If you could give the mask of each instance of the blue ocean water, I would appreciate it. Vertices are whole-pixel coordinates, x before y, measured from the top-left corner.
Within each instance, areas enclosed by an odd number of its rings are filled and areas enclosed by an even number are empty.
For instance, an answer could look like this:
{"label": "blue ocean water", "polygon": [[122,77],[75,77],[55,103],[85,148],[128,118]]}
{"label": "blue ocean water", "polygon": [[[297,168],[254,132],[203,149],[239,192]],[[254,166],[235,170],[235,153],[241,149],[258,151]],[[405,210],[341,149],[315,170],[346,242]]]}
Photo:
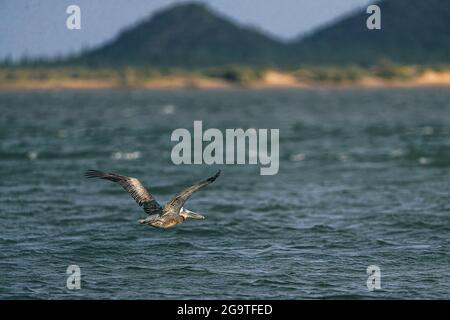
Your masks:
{"label": "blue ocean water", "polygon": [[[424,89],[343,90],[121,91],[0,92],[0,299],[295,299],[316,298],[337,299],[354,298],[373,299],[396,298],[450,298],[449,262],[450,224],[450,91],[444,88]],[[276,176],[261,176],[256,165],[174,165],[169,156],[175,143],[170,141],[171,132],[178,128],[192,129],[194,120],[202,120],[204,128],[280,128],[280,170]],[[86,169],[98,169],[138,177],[162,204],[185,187],[222,169],[222,174],[217,181],[192,196],[186,207],[207,216],[204,221],[189,221],[172,229],[158,230],[137,223],[145,214],[119,186],[103,181],[87,181],[82,174]],[[68,290],[66,268],[73,263],[81,268],[81,290]],[[368,291],[366,268],[375,264],[381,268],[381,290]]]}

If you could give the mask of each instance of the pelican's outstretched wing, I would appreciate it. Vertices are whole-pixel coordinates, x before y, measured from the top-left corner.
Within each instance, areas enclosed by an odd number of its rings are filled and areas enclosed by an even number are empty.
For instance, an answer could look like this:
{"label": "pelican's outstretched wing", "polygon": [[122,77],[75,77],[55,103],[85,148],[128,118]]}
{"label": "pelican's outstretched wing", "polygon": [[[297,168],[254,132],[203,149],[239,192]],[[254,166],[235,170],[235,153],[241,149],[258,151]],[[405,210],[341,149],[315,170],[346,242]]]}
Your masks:
{"label": "pelican's outstretched wing", "polygon": [[139,206],[143,206],[145,212],[150,215],[157,214],[162,214],[162,208],[154,198],[145,188],[138,179],[131,177],[124,176],[112,173],[107,173],[96,170],[89,170],[85,172],[85,177],[90,178],[98,178],[107,180],[115,182],[121,185],[133,198],[139,205]]}
{"label": "pelican's outstretched wing", "polygon": [[203,187],[215,181],[220,174],[220,169],[215,175],[207,179],[197,183],[185,189],[170,199],[165,205],[163,210],[164,214],[179,214],[180,210],[184,204],[194,192]]}

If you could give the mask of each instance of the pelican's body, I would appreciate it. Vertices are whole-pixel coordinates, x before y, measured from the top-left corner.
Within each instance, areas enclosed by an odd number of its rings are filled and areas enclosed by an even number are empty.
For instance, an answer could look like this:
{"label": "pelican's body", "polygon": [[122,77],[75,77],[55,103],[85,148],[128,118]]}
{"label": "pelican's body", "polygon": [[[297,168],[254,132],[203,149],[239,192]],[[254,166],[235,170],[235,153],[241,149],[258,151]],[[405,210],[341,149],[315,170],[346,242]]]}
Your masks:
{"label": "pelican's body", "polygon": [[158,228],[166,229],[181,224],[187,219],[206,219],[203,215],[188,210],[183,207],[184,204],[192,194],[192,193],[216,180],[220,173],[220,171],[211,177],[187,188],[172,198],[162,208],[154,198],[143,186],[138,179],[124,176],[112,173],[106,173],[95,170],[88,170],[85,175],[87,178],[97,178],[109,180],[118,183],[131,195],[140,206],[143,206],[144,210],[149,216],[145,219],[138,220],[142,224],[146,224]]}
{"label": "pelican's body", "polygon": [[145,219],[139,220],[140,223],[145,224],[152,226],[156,228],[161,228],[166,229],[182,223],[188,218],[195,219],[205,219],[204,215],[197,214],[191,211],[181,208],[179,214],[170,213],[162,216],[157,214],[151,215]]}

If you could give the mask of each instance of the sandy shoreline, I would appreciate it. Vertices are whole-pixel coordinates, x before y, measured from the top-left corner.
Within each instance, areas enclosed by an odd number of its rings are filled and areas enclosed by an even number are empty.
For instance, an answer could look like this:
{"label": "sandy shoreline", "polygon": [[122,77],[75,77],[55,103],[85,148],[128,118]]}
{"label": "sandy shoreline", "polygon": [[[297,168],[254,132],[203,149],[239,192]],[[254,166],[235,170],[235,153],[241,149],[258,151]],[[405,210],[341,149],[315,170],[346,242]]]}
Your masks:
{"label": "sandy shoreline", "polygon": [[151,79],[134,83],[121,83],[112,78],[94,79],[79,79],[66,78],[55,80],[45,80],[29,79],[17,81],[0,82],[0,91],[57,90],[87,90],[110,89],[138,89],[161,90],[194,89],[202,90],[245,89],[261,90],[282,89],[302,89],[325,88],[403,88],[426,87],[450,87],[450,71],[446,71],[440,72],[428,70],[418,76],[407,79],[396,79],[388,80],[371,76],[365,76],[355,81],[330,82],[324,81],[306,81],[296,78],[293,74],[274,71],[268,71],[259,79],[247,81],[240,83],[235,83],[219,79],[195,76],[170,76]]}

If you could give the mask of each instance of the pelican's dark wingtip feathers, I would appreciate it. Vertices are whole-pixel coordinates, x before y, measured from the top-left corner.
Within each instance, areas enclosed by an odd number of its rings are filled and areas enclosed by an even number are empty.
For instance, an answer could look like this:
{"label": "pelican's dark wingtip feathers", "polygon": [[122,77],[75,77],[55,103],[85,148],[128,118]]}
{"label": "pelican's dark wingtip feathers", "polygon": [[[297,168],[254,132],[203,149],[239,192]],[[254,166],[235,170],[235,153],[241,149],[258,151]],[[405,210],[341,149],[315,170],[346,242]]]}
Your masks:
{"label": "pelican's dark wingtip feathers", "polygon": [[84,175],[87,178],[97,178],[111,181],[117,183],[122,186],[125,191],[129,193],[139,206],[144,206],[144,211],[148,214],[160,214],[162,210],[161,206],[157,202],[141,183],[138,179],[131,177],[123,176],[118,174],[112,173],[107,173],[97,170],[91,170],[86,171]]}
{"label": "pelican's dark wingtip feathers", "polygon": [[84,174],[85,177],[88,178],[100,178],[106,175],[105,174],[105,173],[98,170],[88,169]]}
{"label": "pelican's dark wingtip feathers", "polygon": [[115,182],[119,182],[123,180],[129,179],[129,177],[127,177],[112,173],[106,173],[98,170],[94,170],[90,169],[91,170],[87,170],[84,175],[85,175],[86,178],[96,178],[108,180]]}
{"label": "pelican's dark wingtip feathers", "polygon": [[219,170],[215,175],[207,179],[208,182],[213,182],[220,176],[221,172],[221,170]]}

